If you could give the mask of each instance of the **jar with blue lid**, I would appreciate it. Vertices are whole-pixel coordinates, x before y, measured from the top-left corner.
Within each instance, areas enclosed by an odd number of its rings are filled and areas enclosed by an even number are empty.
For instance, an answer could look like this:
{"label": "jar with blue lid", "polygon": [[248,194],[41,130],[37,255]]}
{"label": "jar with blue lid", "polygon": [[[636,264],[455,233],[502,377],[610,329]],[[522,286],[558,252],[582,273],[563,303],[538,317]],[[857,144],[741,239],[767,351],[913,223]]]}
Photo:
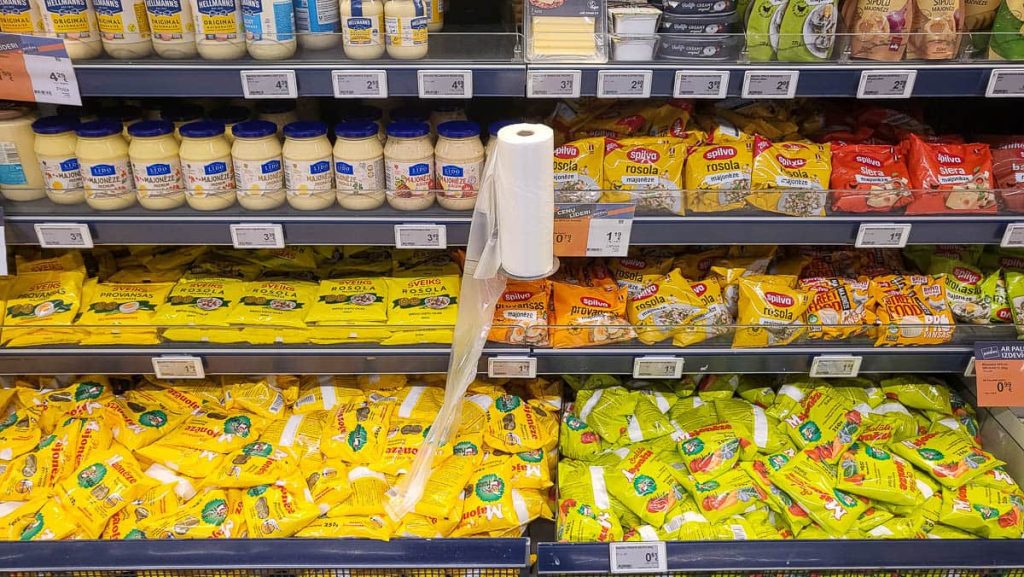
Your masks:
{"label": "jar with blue lid", "polygon": [[236,199],[233,166],[231,155],[231,148],[224,136],[224,126],[221,122],[205,120],[186,124],[180,127],[181,138],[180,157],[186,190],[186,201],[191,208],[203,211],[212,211],[225,209],[233,205]]}
{"label": "jar with blue lid", "polygon": [[46,195],[53,203],[67,205],[84,203],[85,199],[79,162],[75,150],[77,143],[75,130],[79,124],[78,118],[59,116],[51,116],[35,120],[32,124],[32,129],[35,134],[33,147],[43,179]]}
{"label": "jar with blue lid", "polygon": [[284,175],[286,195],[289,206],[298,210],[320,210],[328,208],[334,204],[335,198],[332,148],[327,137],[327,126],[321,121],[299,121],[288,124],[284,127],[285,142],[283,147]]}
{"label": "jar with blue lid", "polygon": [[435,160],[438,204],[449,210],[472,210],[475,206],[476,200],[482,179],[485,159],[485,150],[480,137],[480,125],[472,121],[451,121],[442,123],[438,127],[438,140],[435,150]]}
{"label": "jar with blue lid", "polygon": [[338,203],[344,208],[351,210],[370,210],[383,206],[385,198],[384,151],[378,138],[378,125],[371,120],[355,120],[338,123],[335,127],[336,140],[333,151]]}
{"label": "jar with blue lid", "polygon": [[240,205],[247,210],[267,210],[280,207],[285,203],[284,174],[282,147],[277,135],[277,124],[263,120],[252,120],[238,123],[232,127],[234,138],[231,150],[235,175],[237,198]]}
{"label": "jar with blue lid", "polygon": [[434,150],[430,135],[430,126],[426,121],[392,121],[387,127],[388,140],[384,149],[386,194],[389,205],[398,210],[416,211],[428,208],[434,204],[435,194]]}
{"label": "jar with blue lid", "polygon": [[122,135],[122,122],[107,119],[81,123],[76,130],[77,139],[76,152],[80,166],[86,202],[94,210],[119,210],[133,206],[136,202],[133,179],[128,152],[128,146]]}
{"label": "jar with blue lid", "polygon": [[138,201],[145,208],[152,210],[166,210],[182,206],[186,203],[179,152],[179,144],[174,135],[174,124],[166,120],[147,120],[134,123],[127,129],[132,138],[129,148],[129,153]]}

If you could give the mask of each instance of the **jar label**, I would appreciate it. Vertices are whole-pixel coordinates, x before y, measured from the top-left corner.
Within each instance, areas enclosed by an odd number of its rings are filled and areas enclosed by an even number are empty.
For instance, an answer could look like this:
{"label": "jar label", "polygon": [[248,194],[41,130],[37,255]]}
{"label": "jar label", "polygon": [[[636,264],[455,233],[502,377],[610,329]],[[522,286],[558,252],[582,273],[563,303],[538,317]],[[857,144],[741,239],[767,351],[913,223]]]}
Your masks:
{"label": "jar label", "polygon": [[198,197],[219,194],[230,191],[234,186],[234,177],[230,157],[225,157],[212,161],[196,161],[182,160],[181,165],[187,190],[192,195]]}
{"label": "jar label", "polygon": [[426,192],[434,189],[433,159],[426,159],[419,161],[409,162],[393,160],[386,161],[386,189],[399,197],[423,196]]}
{"label": "jar label", "polygon": [[351,17],[347,18],[343,27],[343,40],[346,46],[382,46],[381,33],[381,21],[380,16],[363,16],[361,17]]}
{"label": "jar label", "polygon": [[251,40],[256,41],[265,39],[280,42],[290,41],[294,39],[294,15],[291,0],[285,2],[270,0],[242,0],[243,23],[247,34]]}
{"label": "jar label", "polygon": [[183,17],[183,0],[146,0],[146,7],[149,13],[149,21],[154,35],[157,39],[168,41],[182,39],[185,32],[194,33],[194,26],[190,17]]}
{"label": "jar label", "polygon": [[338,31],[340,16],[339,6],[337,0],[296,0],[294,5],[297,28],[300,32],[327,33],[334,33]]}
{"label": "jar label", "polygon": [[31,34],[42,30],[35,30],[35,24],[32,14],[31,7],[28,0],[6,0],[1,3],[2,7],[0,10],[0,29],[7,33],[24,34]]}
{"label": "jar label", "polygon": [[[149,24],[144,3],[130,0],[93,0],[94,8],[97,15],[97,23],[103,39],[109,41],[123,40],[132,41],[149,38]],[[130,6],[124,3],[130,1]]]}
{"label": "jar label", "polygon": [[234,159],[234,168],[237,188],[239,192],[273,192],[280,191],[283,187],[283,180],[284,176],[281,159],[279,158],[264,160],[246,160]]}
{"label": "jar label", "polygon": [[117,198],[132,193],[133,185],[133,179],[131,169],[127,158],[112,161],[91,163],[80,161],[84,189],[87,199]]}
{"label": "jar label", "polygon": [[483,160],[465,163],[457,163],[438,160],[438,188],[444,191],[447,198],[476,198],[480,185],[481,175],[483,167]]}
{"label": "jar label", "polygon": [[83,181],[78,160],[74,157],[61,159],[57,158],[43,158],[38,158],[45,186],[48,191],[61,192],[71,190],[82,189]]}
{"label": "jar label", "polygon": [[27,179],[21,164],[20,156],[18,152],[16,143],[8,141],[0,141],[0,184],[9,185],[19,185],[27,183]]}
{"label": "jar label", "polygon": [[375,159],[347,162],[335,158],[335,170],[338,190],[358,194],[374,191],[383,191],[385,187],[384,164],[383,155]]}
{"label": "jar label", "polygon": [[331,169],[331,157],[326,157],[310,161],[285,159],[285,184],[288,194],[311,195],[315,192],[329,190],[333,187],[333,173]]}
{"label": "jar label", "polygon": [[238,19],[238,6],[234,0],[197,0],[199,31],[208,40],[226,41],[236,39],[240,30],[240,23]]}
{"label": "jar label", "polygon": [[93,13],[89,8],[85,0],[44,0],[43,5],[47,31],[54,33],[59,37],[65,37],[69,34],[75,34],[74,38],[78,40],[88,40],[95,27]]}
{"label": "jar label", "polygon": [[158,198],[164,196],[172,196],[180,194],[183,190],[181,162],[176,158],[169,158],[154,162],[132,162],[132,167],[136,189],[141,197]]}
{"label": "jar label", "polygon": [[427,27],[428,17],[419,16],[414,18],[394,17],[386,17],[385,22],[388,45],[399,47],[415,47],[427,45],[428,34]]}

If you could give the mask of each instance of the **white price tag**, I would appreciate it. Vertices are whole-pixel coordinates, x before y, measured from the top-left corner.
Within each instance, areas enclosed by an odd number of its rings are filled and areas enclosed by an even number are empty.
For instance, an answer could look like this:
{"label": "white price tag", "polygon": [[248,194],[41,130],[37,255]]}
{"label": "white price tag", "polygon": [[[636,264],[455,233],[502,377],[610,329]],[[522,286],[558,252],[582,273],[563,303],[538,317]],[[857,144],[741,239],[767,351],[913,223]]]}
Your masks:
{"label": "white price tag", "polygon": [[535,378],[537,371],[537,359],[530,357],[494,357],[488,359],[488,376],[491,378]]}
{"label": "white price tag", "polygon": [[1024,247],[1024,223],[1011,223],[1007,225],[1000,246],[1004,248],[1017,248]]}
{"label": "white price tag", "polygon": [[810,372],[810,377],[830,378],[857,377],[863,358],[858,356],[837,356],[823,355],[814,358],[811,363]]}
{"label": "white price tag", "polygon": [[727,95],[730,76],[730,71],[689,71],[681,70],[676,72],[673,93],[673,98],[724,99]]}
{"label": "white price tag", "polygon": [[600,256],[615,257],[627,257],[630,241],[632,224],[632,215],[628,218],[591,219],[587,243],[587,256],[596,257]]}
{"label": "white price tag", "polygon": [[386,71],[380,70],[351,70],[347,71],[333,70],[332,75],[334,97],[339,99],[360,98],[383,99],[388,98],[388,80]]}
{"label": "white price tag", "polygon": [[975,369],[976,357],[972,356],[969,361],[964,373],[964,377],[970,378],[975,377]]}
{"label": "white price tag", "polygon": [[280,224],[247,224],[233,224],[229,225],[233,246],[237,249],[285,248],[283,228]]}
{"label": "white price tag", "polygon": [[667,573],[667,556],[665,543],[660,541],[655,542],[615,542],[609,543],[610,551],[610,573]]}
{"label": "white price tag", "polygon": [[639,379],[676,379],[681,378],[684,364],[684,359],[679,357],[667,357],[645,356],[634,359],[633,377]]}
{"label": "white price tag", "polygon": [[527,98],[579,98],[581,92],[582,70],[530,70],[527,77]]}
{"label": "white price tag", "polygon": [[916,80],[917,70],[864,70],[861,74],[858,88],[857,99],[911,98]]}
{"label": "white price tag", "polygon": [[993,69],[990,75],[986,91],[986,97],[1020,97],[1024,96],[1024,68],[1016,69]]}
{"label": "white price tag", "polygon": [[34,225],[39,244],[43,248],[94,248],[94,243],[87,225],[78,223],[40,223]]}
{"label": "white price tag", "polygon": [[862,223],[855,241],[856,248],[902,248],[906,246],[911,230],[911,224],[879,223]]}
{"label": "white price tag", "polygon": [[35,54],[23,54],[25,67],[31,78],[33,93],[36,102],[43,102],[81,106],[82,104],[76,75],[70,59],[65,57],[53,57]]}
{"label": "white price tag", "polygon": [[744,76],[742,91],[742,98],[757,98],[790,99],[795,98],[799,79],[799,71],[751,70],[746,70]]}
{"label": "white price tag", "polygon": [[428,70],[418,70],[418,90],[420,98],[453,98],[468,99],[473,97],[473,72],[468,70],[446,70],[442,71]]}
{"label": "white price tag", "polygon": [[168,356],[154,357],[152,360],[155,376],[159,379],[200,379],[205,378],[205,372],[201,358],[188,355],[182,355],[180,356]]}
{"label": "white price tag", "polygon": [[291,70],[240,70],[244,99],[292,99],[297,98],[297,85],[295,71]]}
{"label": "white price tag", "polygon": [[597,93],[597,98],[650,98],[653,75],[652,70],[602,70],[598,72]]}
{"label": "white price tag", "polygon": [[420,225],[395,225],[395,247],[402,249],[447,249],[446,229],[445,225],[427,224]]}

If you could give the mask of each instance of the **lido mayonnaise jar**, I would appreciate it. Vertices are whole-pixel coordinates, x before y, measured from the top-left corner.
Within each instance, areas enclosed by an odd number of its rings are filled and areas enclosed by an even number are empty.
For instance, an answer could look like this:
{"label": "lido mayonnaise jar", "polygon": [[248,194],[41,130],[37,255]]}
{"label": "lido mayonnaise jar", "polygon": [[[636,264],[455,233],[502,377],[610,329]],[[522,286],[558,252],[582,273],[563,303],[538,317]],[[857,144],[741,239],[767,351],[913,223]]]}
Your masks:
{"label": "lido mayonnaise jar", "polygon": [[276,135],[277,129],[273,122],[258,120],[237,123],[233,128],[234,140],[231,150],[235,175],[237,198],[242,207],[249,210],[267,210],[279,207],[284,204],[285,198],[282,147]]}
{"label": "lido mayonnaise jar", "polygon": [[434,204],[434,149],[431,143],[429,123],[423,122],[405,122],[399,121],[388,124],[388,139],[384,150],[387,199],[390,206],[398,210],[423,210]]}
{"label": "lido mayonnaise jar", "polygon": [[196,22],[196,31],[198,52],[202,58],[213,60],[229,60],[242,58],[246,53],[246,45],[244,34],[240,0],[191,0]]}
{"label": "lido mayonnaise jar", "polygon": [[43,179],[46,195],[54,203],[63,205],[84,203],[85,199],[79,162],[76,153],[77,138],[74,131],[79,124],[78,120],[70,117],[52,116],[38,119],[32,125],[35,136],[34,150]]}
{"label": "lido mayonnaise jar", "polygon": [[377,208],[385,203],[385,182],[383,149],[377,136],[378,129],[376,124],[368,120],[341,122],[335,128],[336,140],[333,151],[338,202],[342,207],[351,210],[368,210]]}
{"label": "lido mayonnaise jar", "polygon": [[102,53],[102,47],[95,14],[91,0],[41,0],[40,6],[45,32],[63,39],[69,57],[73,60],[97,58]]}
{"label": "lido mayonnaise jar", "polygon": [[92,208],[98,210],[118,210],[130,207],[135,204],[136,198],[128,153],[128,146],[121,134],[122,126],[120,122],[109,120],[97,120],[81,124],[76,130],[77,138],[76,152],[80,165],[86,202]]}
{"label": "lido mayonnaise jar", "polygon": [[478,123],[470,121],[450,121],[442,123],[438,126],[439,139],[435,148],[435,161],[438,196],[438,204],[449,210],[470,210],[474,208],[482,179],[485,157],[485,149],[479,137],[480,128]]}
{"label": "lido mayonnaise jar", "polygon": [[291,207],[300,210],[321,210],[329,207],[335,202],[335,194],[333,190],[332,149],[327,137],[327,125],[318,121],[300,121],[287,124],[284,129],[285,139],[283,154],[287,200]]}
{"label": "lido mayonnaise jar", "polygon": [[152,210],[167,210],[185,205],[185,196],[179,152],[179,144],[173,135],[174,126],[170,121],[155,120],[137,122],[128,129],[132,137],[129,147],[129,153],[138,201],[144,208]]}
{"label": "lido mayonnaise jar", "polygon": [[22,201],[30,201],[45,198],[43,179],[34,150],[34,135],[31,124],[37,119],[26,107],[17,105],[0,103],[0,192],[7,200]]}
{"label": "lido mayonnaise jar", "polygon": [[211,211],[223,209],[231,206],[235,203],[234,178],[230,146],[224,137],[224,127],[221,123],[210,121],[200,121],[187,124],[180,128],[182,139],[179,153],[186,190],[186,201],[191,208],[203,211]]}
{"label": "lido mayonnaise jar", "polygon": [[349,58],[360,60],[381,58],[385,52],[383,25],[384,8],[382,0],[341,0],[340,6],[343,43],[344,54]]}
{"label": "lido mayonnaise jar", "polygon": [[143,58],[152,54],[153,50],[149,25],[144,0],[93,0],[94,7],[103,48],[110,57],[120,59],[130,59]]}
{"label": "lido mayonnaise jar", "polygon": [[195,23],[191,4],[189,0],[145,0],[152,37],[153,48],[160,57],[166,59],[178,59],[193,58],[199,53],[196,44]]}

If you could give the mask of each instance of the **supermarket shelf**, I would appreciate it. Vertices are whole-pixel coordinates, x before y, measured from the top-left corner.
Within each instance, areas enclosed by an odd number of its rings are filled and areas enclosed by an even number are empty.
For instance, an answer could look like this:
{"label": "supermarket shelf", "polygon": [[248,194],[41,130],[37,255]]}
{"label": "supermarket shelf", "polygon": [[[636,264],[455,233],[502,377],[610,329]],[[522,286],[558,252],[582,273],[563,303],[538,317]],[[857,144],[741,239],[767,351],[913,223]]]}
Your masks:
{"label": "supermarket shelf", "polygon": [[[983,540],[961,541],[931,540],[893,540],[887,541],[843,540],[839,541],[752,541],[730,542],[667,542],[666,547],[668,570],[672,572],[725,571],[764,571],[914,569],[942,568],[947,569],[998,569],[1019,567],[1024,550],[1024,540]],[[610,551],[608,543],[538,543],[537,574],[608,574]]]}
{"label": "supermarket shelf", "polygon": [[3,561],[3,570],[14,572],[156,570],[234,569],[331,569],[476,568],[526,570],[529,562],[529,539],[398,539],[390,541],[322,539],[282,539],[250,540],[241,539],[216,541],[204,540],[12,542],[0,542],[0,557]]}

